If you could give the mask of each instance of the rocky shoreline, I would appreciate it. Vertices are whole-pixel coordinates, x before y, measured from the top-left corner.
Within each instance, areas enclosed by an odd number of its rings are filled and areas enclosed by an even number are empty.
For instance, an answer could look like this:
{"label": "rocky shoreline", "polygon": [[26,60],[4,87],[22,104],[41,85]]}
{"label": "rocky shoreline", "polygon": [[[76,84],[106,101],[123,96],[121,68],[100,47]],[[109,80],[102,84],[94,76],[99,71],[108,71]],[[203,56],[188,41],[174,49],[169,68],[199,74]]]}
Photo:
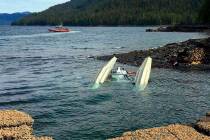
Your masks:
{"label": "rocky shoreline", "polygon": [[210,140],[210,113],[207,113],[205,117],[203,117],[194,124],[189,125],[177,124],[173,124],[166,126],[154,128],[144,129],[137,130],[132,132],[126,132],[120,137],[114,138],[109,140]]}
{"label": "rocky shoreline", "polygon": [[[137,131],[123,133],[123,135],[119,137],[110,139],[111,140],[210,140],[210,113],[209,111],[206,115],[193,124],[188,125],[180,124],[172,124],[167,126],[145,129],[135,130]],[[34,121],[31,116],[23,112],[18,111],[14,110],[0,110],[0,139],[3,140],[53,140],[53,138],[51,137],[37,137],[33,135],[33,130],[32,126]]]}
{"label": "rocky shoreline", "polygon": [[33,135],[33,130],[32,126],[34,121],[31,116],[23,112],[18,111],[14,110],[0,110],[0,140],[53,140],[53,138],[44,136],[45,137],[37,137]]}
{"label": "rocky shoreline", "polygon": [[199,39],[191,39],[183,42],[175,43],[168,44],[162,47],[152,49],[144,50],[139,50],[133,51],[126,53],[117,54],[101,56],[97,56],[96,59],[100,60],[104,60],[106,61],[110,59],[114,56],[118,57],[118,62],[125,64],[136,66],[140,66],[142,62],[145,58],[149,56],[153,58],[153,62],[152,67],[161,68],[169,68],[185,70],[210,70],[210,36],[209,38]]}
{"label": "rocky shoreline", "polygon": [[146,32],[210,32],[210,25],[170,25],[168,26],[162,26],[155,29],[146,29]]}

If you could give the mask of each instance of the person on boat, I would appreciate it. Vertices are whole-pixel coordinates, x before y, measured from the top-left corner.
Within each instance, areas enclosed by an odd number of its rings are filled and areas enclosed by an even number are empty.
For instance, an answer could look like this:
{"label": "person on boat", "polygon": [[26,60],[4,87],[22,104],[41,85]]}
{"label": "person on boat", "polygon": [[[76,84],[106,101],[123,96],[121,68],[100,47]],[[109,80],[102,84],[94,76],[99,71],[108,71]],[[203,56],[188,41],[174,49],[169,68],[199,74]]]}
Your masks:
{"label": "person on boat", "polygon": [[118,67],[116,71],[116,74],[123,75],[125,79],[129,80],[129,76],[128,73],[124,68]]}
{"label": "person on boat", "polygon": [[130,76],[135,76],[136,74],[136,72],[130,71],[126,71],[124,68],[118,67],[116,73],[119,74]]}
{"label": "person on boat", "polygon": [[132,81],[133,80],[133,76],[135,76],[135,72],[129,72],[125,70],[125,69],[121,67],[117,67],[117,69],[113,70],[112,71],[110,75],[110,77],[111,79],[124,80],[122,79],[127,80],[131,80]]}
{"label": "person on boat", "polygon": [[127,75],[127,71],[125,70],[123,69],[125,68],[118,67],[116,73],[118,74]]}

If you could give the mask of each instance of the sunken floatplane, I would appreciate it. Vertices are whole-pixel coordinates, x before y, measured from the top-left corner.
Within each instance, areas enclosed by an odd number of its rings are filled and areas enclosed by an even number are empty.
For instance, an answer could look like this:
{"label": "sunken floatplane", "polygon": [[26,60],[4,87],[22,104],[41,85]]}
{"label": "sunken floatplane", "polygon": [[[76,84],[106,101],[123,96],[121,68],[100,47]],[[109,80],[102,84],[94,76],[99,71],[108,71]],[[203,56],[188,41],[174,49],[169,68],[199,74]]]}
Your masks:
{"label": "sunken floatplane", "polygon": [[97,76],[94,84],[93,89],[96,89],[100,87],[104,82],[108,80],[113,81],[120,81],[125,80],[129,81],[133,84],[134,84],[137,89],[141,91],[145,89],[148,83],[151,71],[152,59],[151,57],[147,57],[136,72],[128,72],[123,68],[119,67],[115,70],[113,70],[114,66],[117,61],[117,58],[114,56],[107,64],[103,66],[103,67],[100,71]]}

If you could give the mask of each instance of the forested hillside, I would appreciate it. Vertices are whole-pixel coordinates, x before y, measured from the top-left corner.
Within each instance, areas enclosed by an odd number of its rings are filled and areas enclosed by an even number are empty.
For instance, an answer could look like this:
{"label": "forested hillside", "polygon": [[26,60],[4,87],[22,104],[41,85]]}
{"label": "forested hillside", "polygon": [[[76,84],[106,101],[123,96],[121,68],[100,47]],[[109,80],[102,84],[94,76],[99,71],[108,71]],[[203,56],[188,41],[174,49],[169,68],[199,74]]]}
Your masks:
{"label": "forested hillside", "polygon": [[5,13],[0,13],[0,25],[5,25],[10,24],[15,21],[20,19],[25,16],[31,14],[28,12],[24,12],[22,13],[15,13],[11,14]]}
{"label": "forested hillside", "polygon": [[204,0],[199,14],[199,18],[201,23],[204,24],[210,24],[210,0]]}
{"label": "forested hillside", "polygon": [[92,25],[90,26],[101,25],[149,25],[172,24],[181,24],[179,23],[188,24],[192,24],[196,22],[201,4],[203,0],[72,0],[66,3],[54,6],[44,11],[39,13],[35,13],[23,18],[18,21],[13,23],[13,25],[57,25],[62,23],[64,25],[78,25],[85,26]]}

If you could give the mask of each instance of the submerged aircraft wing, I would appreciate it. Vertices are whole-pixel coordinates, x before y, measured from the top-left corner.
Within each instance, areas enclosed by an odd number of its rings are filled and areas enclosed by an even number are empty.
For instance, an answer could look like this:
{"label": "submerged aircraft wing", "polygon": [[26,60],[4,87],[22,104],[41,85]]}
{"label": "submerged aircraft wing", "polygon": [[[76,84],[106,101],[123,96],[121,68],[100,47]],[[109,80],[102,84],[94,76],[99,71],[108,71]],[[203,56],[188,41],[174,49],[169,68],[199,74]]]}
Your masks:
{"label": "submerged aircraft wing", "polygon": [[152,59],[151,57],[147,57],[142,64],[138,70],[136,74],[135,81],[135,85],[139,91],[140,89],[141,91],[145,89],[148,83],[150,76],[151,71]]}
{"label": "submerged aircraft wing", "polygon": [[95,85],[103,84],[107,79],[116,62],[117,60],[117,58],[115,57],[113,57],[101,70],[97,76],[97,77],[95,81]]}

